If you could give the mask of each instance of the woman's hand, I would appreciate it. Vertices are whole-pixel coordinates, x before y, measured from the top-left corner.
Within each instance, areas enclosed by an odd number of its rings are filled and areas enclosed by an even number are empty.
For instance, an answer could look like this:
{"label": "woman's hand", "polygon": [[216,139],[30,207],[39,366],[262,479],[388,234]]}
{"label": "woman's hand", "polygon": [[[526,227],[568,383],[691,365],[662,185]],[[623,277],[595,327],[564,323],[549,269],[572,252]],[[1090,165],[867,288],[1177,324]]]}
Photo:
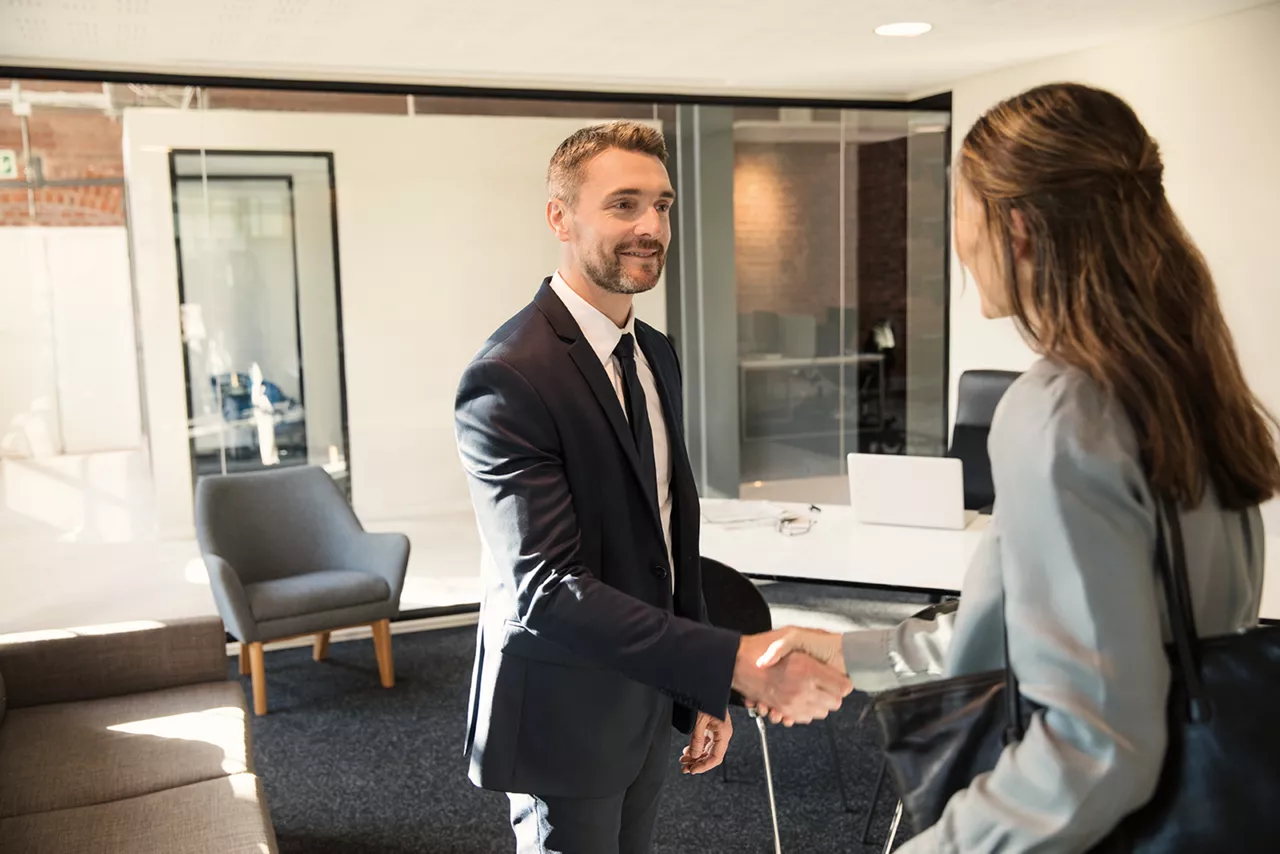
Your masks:
{"label": "woman's hand", "polygon": [[[773,641],[757,662],[758,667],[770,667],[783,660],[786,656],[796,652],[804,653],[842,672],[847,672],[843,656],[842,635],[833,632],[795,627],[786,627],[769,633]],[[761,704],[757,704],[753,707],[758,715],[768,718],[772,723],[791,726],[796,722]]]}

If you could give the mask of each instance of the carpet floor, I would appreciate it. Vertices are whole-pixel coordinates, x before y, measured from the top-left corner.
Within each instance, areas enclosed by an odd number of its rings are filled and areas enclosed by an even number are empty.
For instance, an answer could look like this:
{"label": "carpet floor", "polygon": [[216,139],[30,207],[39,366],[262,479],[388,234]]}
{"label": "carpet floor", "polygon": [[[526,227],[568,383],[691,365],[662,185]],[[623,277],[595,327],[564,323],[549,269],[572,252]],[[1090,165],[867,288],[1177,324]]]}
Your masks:
{"label": "carpet floor", "polygon": [[[475,789],[469,782],[462,747],[475,640],[474,627],[398,635],[393,642],[398,683],[391,691],[379,687],[372,642],[333,643],[327,662],[312,662],[310,648],[267,653],[270,714],[252,721],[257,772],[263,779],[282,854],[484,854],[514,851],[505,795]],[[768,735],[784,851],[815,854],[881,851],[895,804],[887,786],[877,805],[868,846],[859,840],[880,763],[871,722],[858,723],[865,700],[855,693],[828,723],[794,728],[770,727]],[[694,778],[678,774],[679,737],[674,740],[653,851],[751,854],[772,852],[772,837],[759,736],[754,723],[739,709],[733,711],[735,733],[728,755],[728,782],[717,771]],[[839,629],[891,623],[921,607],[921,598],[894,594],[853,595],[843,589],[791,584],[765,585],[777,625],[806,623]],[[835,765],[837,759],[852,811],[844,809]],[[234,659],[228,670],[250,696],[250,679],[239,677]],[[910,836],[903,826],[899,841]]]}

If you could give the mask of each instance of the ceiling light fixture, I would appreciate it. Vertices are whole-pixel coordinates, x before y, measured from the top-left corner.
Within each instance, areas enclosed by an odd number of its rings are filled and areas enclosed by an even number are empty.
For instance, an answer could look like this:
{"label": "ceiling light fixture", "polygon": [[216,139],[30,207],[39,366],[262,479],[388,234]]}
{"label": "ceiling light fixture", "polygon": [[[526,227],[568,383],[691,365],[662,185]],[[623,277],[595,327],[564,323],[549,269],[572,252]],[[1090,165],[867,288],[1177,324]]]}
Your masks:
{"label": "ceiling light fixture", "polygon": [[929,32],[932,28],[932,24],[921,22],[900,22],[881,25],[874,30],[877,35],[895,37],[914,37]]}

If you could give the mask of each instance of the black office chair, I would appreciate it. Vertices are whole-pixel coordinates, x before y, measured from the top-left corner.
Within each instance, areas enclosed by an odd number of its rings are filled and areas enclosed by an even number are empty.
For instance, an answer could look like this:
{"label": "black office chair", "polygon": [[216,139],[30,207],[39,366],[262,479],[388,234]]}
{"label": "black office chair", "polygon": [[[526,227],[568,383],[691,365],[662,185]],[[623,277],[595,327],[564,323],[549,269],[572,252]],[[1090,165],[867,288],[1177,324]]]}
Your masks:
{"label": "black office chair", "polygon": [[[713,625],[746,634],[756,634],[771,631],[772,617],[768,603],[755,585],[739,572],[715,560],[703,557],[701,561],[702,581],[709,622]],[[765,720],[749,709],[749,715],[755,720],[760,736],[774,837],[775,853],[781,854],[780,838]],[[830,742],[837,781],[845,810],[849,809],[847,796],[833,731],[828,720],[825,728]],[[745,707],[743,697],[733,690],[730,697],[730,706]],[[728,781],[728,766],[726,761],[722,766],[723,780]]]}
{"label": "black office chair", "polygon": [[1011,384],[1021,375],[1017,372],[994,370],[965,371],[960,377],[958,389],[957,415],[948,456],[962,460],[965,509],[989,512],[995,500],[995,495],[987,446],[988,437],[997,405]]}

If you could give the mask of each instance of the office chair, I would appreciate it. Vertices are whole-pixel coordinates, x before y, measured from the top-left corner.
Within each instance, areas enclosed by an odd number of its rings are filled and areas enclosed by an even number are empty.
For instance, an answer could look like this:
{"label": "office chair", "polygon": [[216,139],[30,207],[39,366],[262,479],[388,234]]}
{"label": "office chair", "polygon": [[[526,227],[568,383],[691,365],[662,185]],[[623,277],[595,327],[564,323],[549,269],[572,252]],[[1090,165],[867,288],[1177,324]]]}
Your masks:
{"label": "office chair", "polygon": [[218,611],[229,632],[240,641],[240,674],[252,676],[255,715],[268,713],[263,643],[315,634],[313,658],[319,662],[327,656],[331,630],[371,625],[382,686],[390,688],[395,685],[389,620],[396,615],[408,564],[409,540],[400,533],[366,533],[333,479],[320,467],[273,468],[263,472],[203,477],[196,486],[196,533]]}
{"label": "office chair", "polygon": [[964,372],[959,379],[957,406],[957,415],[948,456],[963,461],[964,509],[989,512],[995,500],[987,442],[997,405],[1006,391],[1019,376],[1018,372],[994,370],[973,370]]}
{"label": "office chair", "polygon": [[[769,606],[757,587],[747,578],[732,568],[704,556],[701,560],[703,592],[711,624],[745,634],[756,634],[771,631],[772,618]],[[774,837],[775,854],[782,854],[765,719],[748,710],[748,714],[755,720],[760,736]],[[825,724],[843,805],[848,809],[848,801],[835,740],[830,721],[826,719]],[[730,706],[746,707],[743,698],[735,690],[730,697]],[[722,763],[722,777],[727,783],[727,763]]]}

